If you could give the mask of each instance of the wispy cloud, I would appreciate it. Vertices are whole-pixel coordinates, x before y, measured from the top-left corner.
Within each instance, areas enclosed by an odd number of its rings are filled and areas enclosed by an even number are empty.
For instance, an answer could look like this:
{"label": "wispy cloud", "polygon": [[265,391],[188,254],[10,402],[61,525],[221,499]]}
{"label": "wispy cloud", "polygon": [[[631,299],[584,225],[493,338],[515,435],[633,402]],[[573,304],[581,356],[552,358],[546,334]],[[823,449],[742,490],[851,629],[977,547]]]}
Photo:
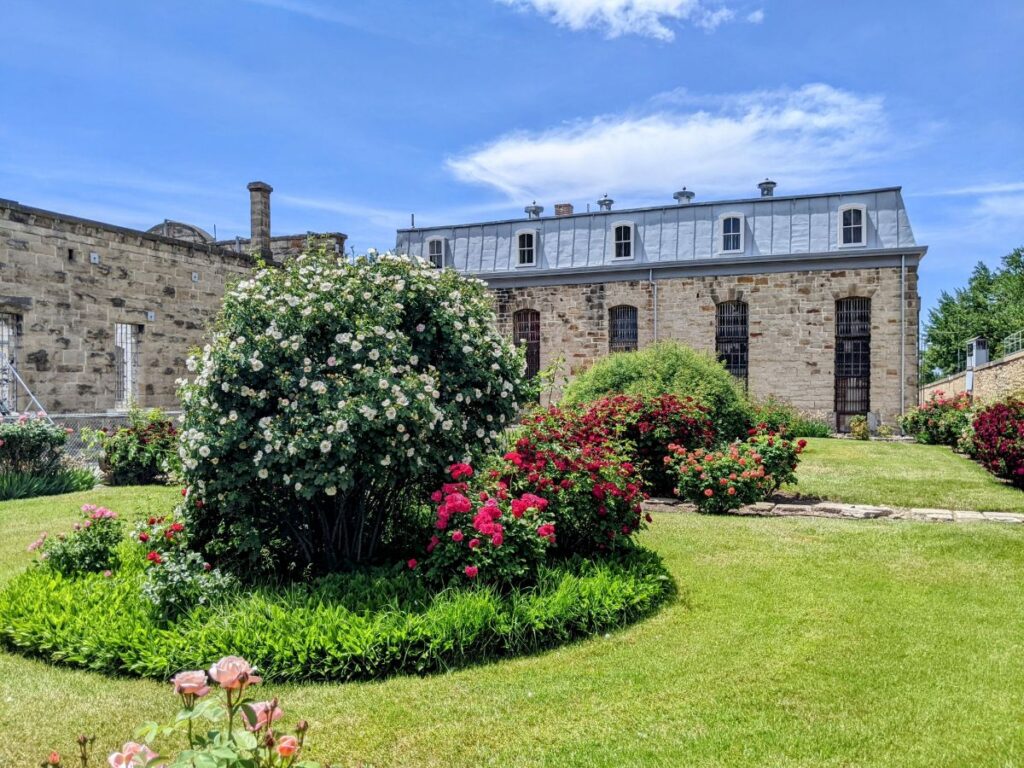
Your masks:
{"label": "wispy cloud", "polygon": [[[728,7],[700,0],[498,0],[505,4],[521,10],[532,10],[548,18],[555,24],[576,31],[595,29],[603,31],[609,39],[626,35],[639,35],[665,41],[673,41],[675,34],[672,26],[689,23],[711,32],[721,24],[736,19],[736,12]],[[759,23],[763,18],[763,11],[756,11],[745,17],[748,22]]]}
{"label": "wispy cloud", "polygon": [[247,2],[307,17],[315,20],[354,26],[359,26],[355,16],[341,12],[337,6],[333,6],[328,3],[314,2],[307,0],[244,0]]}
{"label": "wispy cloud", "polygon": [[995,182],[922,192],[915,195],[920,197],[941,196],[974,196],[1024,192],[1024,182]]}
{"label": "wispy cloud", "polygon": [[606,192],[661,199],[683,184],[704,193],[747,193],[755,181],[769,174],[791,189],[817,187],[844,179],[872,162],[895,151],[881,97],[857,94],[814,83],[799,89],[718,96],[706,100],[707,108],[697,108],[699,98],[686,94],[651,101],[655,111],[603,116],[535,133],[522,132],[507,135],[446,161],[458,180],[492,186],[514,199],[559,197],[569,199]]}

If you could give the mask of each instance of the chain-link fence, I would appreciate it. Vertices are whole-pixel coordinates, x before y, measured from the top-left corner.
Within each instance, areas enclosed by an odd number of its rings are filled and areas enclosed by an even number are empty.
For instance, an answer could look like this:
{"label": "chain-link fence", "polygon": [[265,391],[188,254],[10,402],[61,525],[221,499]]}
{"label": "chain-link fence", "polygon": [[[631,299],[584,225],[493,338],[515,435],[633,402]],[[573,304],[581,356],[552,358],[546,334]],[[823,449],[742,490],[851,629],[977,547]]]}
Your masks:
{"label": "chain-link fence", "polygon": [[1024,330],[1019,330],[1004,339],[1002,343],[1002,351],[1004,357],[1024,349]]}

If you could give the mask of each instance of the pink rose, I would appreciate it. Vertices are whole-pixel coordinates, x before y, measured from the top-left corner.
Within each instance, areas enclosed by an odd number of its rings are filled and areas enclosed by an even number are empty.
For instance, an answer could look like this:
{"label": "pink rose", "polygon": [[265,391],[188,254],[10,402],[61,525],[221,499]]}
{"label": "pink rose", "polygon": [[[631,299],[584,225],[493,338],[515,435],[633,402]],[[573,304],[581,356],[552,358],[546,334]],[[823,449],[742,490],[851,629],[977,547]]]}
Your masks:
{"label": "pink rose", "polygon": [[464,572],[468,578],[473,579],[477,577],[478,573],[478,567],[470,565],[465,567]]}
{"label": "pink rose", "polygon": [[111,753],[108,759],[108,764],[113,768],[134,768],[138,766],[152,766],[152,768],[163,768],[164,763],[150,764],[158,756],[148,746],[134,742],[127,742],[122,747],[120,752]]}
{"label": "pink rose", "polygon": [[299,749],[299,741],[295,736],[289,735],[284,735],[279,738],[275,748],[278,755],[285,758],[290,757],[296,753]]}
{"label": "pink rose", "polygon": [[194,671],[183,671],[174,676],[171,680],[176,694],[182,695],[200,697],[205,696],[210,690],[206,673],[200,670]]}
{"label": "pink rose", "polygon": [[419,562],[414,558],[412,558],[407,561],[407,565],[410,570],[414,570],[417,566]]}
{"label": "pink rose", "polygon": [[276,700],[269,701],[257,702],[249,705],[249,708],[243,707],[242,712],[246,727],[250,732],[255,732],[267,727],[275,721],[279,719],[283,716],[283,712],[277,705]]}
{"label": "pink rose", "polygon": [[247,685],[261,683],[262,678],[253,674],[255,671],[247,661],[240,657],[234,656],[226,656],[214,664],[209,671],[209,676],[223,688],[229,690],[244,689]]}

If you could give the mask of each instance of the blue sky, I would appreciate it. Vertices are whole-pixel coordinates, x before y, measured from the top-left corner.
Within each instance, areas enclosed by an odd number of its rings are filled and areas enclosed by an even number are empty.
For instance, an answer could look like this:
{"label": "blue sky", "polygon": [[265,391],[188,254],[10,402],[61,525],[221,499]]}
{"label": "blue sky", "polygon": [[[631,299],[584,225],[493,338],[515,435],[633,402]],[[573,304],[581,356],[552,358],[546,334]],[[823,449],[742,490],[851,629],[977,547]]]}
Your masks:
{"label": "blue sky", "polygon": [[942,289],[960,286],[978,259],[993,263],[1024,239],[1024,2],[757,0],[470,0],[343,2],[339,0],[196,0],[192,2],[37,1],[5,4],[0,25],[0,198],[144,229],[167,218],[189,221],[225,237],[248,234],[247,182],[258,178],[272,183],[274,233],[344,230],[357,250],[394,245],[394,232],[414,211],[421,226],[520,215],[525,203],[572,201],[580,208],[607,192],[623,207],[671,202],[671,193],[684,184],[704,200],[756,194],[756,183],[768,175],[779,183],[778,194],[902,185],[918,242],[930,245],[919,286],[927,309]]}

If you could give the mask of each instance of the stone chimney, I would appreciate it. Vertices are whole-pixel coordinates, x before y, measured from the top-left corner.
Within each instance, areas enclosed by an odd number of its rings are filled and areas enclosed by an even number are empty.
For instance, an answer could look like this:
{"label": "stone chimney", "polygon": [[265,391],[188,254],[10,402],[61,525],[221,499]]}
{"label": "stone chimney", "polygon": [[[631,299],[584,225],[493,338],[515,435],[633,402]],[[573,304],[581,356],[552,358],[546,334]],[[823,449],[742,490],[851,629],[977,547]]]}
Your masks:
{"label": "stone chimney", "polygon": [[569,216],[573,215],[574,209],[572,203],[557,203],[554,207],[555,216],[558,217]]}
{"label": "stone chimney", "polygon": [[772,197],[774,193],[774,190],[777,185],[776,182],[770,180],[767,177],[763,182],[759,183],[758,187],[761,192],[761,197]]}
{"label": "stone chimney", "polygon": [[270,185],[260,181],[255,181],[248,184],[248,189],[250,193],[250,208],[251,232],[250,249],[252,253],[259,255],[268,261],[271,257],[270,239],[271,235],[270,212],[270,195],[273,190]]}

